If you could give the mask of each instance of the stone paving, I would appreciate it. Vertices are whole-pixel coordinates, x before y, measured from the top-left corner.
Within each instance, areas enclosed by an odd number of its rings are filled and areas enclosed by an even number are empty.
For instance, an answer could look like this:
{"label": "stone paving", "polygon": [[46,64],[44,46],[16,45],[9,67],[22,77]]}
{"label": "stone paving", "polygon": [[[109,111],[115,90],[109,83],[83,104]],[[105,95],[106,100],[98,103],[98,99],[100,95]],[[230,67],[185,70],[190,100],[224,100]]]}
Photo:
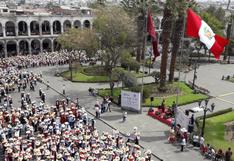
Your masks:
{"label": "stone paving", "polygon": [[[234,73],[234,65],[232,64],[211,64],[213,65],[208,65],[200,66],[198,70],[197,71],[197,79],[195,83],[199,86],[200,86],[209,90],[210,94],[209,95],[213,97],[209,102],[208,105],[209,106],[214,102],[216,106],[215,107],[215,111],[216,111],[232,107],[233,109],[234,105],[234,83],[229,82],[227,81],[221,80],[222,76],[233,75]],[[188,105],[182,106],[179,108],[186,109],[190,109],[190,108],[198,106],[198,103],[193,103]],[[193,71],[192,71],[187,74],[186,73],[186,81],[192,81],[193,77]],[[198,116],[203,115],[203,112],[200,112],[196,114]],[[182,79],[185,75],[183,74],[182,74]]]}

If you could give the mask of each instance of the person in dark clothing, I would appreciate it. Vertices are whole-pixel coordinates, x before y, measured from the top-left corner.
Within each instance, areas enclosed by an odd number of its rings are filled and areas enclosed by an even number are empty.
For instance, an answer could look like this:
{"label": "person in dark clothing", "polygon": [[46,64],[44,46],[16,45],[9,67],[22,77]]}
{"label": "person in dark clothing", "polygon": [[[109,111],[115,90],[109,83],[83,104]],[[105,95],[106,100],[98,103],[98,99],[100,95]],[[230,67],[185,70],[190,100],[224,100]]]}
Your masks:
{"label": "person in dark clothing", "polygon": [[42,94],[42,91],[40,87],[39,91],[39,95],[41,98]]}
{"label": "person in dark clothing", "polygon": [[227,151],[225,153],[225,161],[231,161],[232,152],[230,146]]}

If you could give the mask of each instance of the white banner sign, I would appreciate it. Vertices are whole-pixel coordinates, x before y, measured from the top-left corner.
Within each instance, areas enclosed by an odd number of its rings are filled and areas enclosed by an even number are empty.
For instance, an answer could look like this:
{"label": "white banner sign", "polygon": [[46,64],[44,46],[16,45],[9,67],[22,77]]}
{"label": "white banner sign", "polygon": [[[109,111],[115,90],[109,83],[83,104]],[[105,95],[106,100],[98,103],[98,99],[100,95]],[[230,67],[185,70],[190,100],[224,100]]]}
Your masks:
{"label": "white banner sign", "polygon": [[121,90],[121,107],[124,107],[129,108],[135,111],[140,111],[141,103],[141,94],[139,93],[127,91]]}
{"label": "white banner sign", "polygon": [[186,116],[184,112],[181,110],[177,108],[176,115],[176,124],[180,124],[182,128],[184,128],[188,129],[189,121],[190,120],[188,116]]}

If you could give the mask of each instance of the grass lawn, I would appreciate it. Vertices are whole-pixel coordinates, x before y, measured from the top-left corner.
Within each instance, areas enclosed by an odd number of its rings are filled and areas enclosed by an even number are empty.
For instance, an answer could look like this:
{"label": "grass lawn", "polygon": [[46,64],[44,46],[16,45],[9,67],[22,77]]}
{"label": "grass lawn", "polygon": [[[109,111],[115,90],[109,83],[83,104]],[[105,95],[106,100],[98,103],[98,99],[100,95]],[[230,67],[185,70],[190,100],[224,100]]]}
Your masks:
{"label": "grass lawn", "polygon": [[[157,91],[158,85],[154,84],[146,84],[148,85],[144,85],[144,91],[145,89],[149,90],[150,96],[144,100],[144,106],[151,106],[151,104],[150,97],[153,96],[154,97],[154,101],[152,103],[153,106],[157,106],[161,104],[163,97],[166,101],[166,106],[171,106],[174,100],[175,102],[176,100],[176,93],[174,92],[166,94],[161,94]],[[168,84],[169,88],[174,89],[172,88],[176,89],[177,87],[178,86],[180,90],[179,98],[178,100],[178,104],[181,105],[191,103],[200,100],[208,98],[209,97],[203,94],[194,94],[192,90],[184,83],[183,82],[179,82],[179,83]],[[100,96],[106,96],[110,95],[110,90],[108,89],[101,89],[98,91]],[[114,100],[117,101],[118,99],[118,97],[121,92],[121,88],[115,88],[114,91]],[[130,89],[124,89],[127,90],[132,90]]]}
{"label": "grass lawn", "polygon": [[233,83],[234,83],[234,77],[232,77],[232,79],[231,77],[229,81]]}
{"label": "grass lawn", "polygon": [[[228,147],[231,147],[232,151],[234,150],[234,142],[226,141],[224,138],[224,134],[225,130],[224,127],[224,123],[234,121],[234,111],[232,112],[231,112],[217,116],[206,119],[205,136],[205,142],[210,144],[216,148],[214,149],[218,149],[220,148],[224,150],[222,151],[226,151]],[[234,155],[232,155],[232,160],[234,160]],[[202,121],[200,121],[200,125],[202,125]]]}
{"label": "grass lawn", "polygon": [[[86,68],[90,68],[88,67],[82,67],[81,69],[73,71],[73,79],[72,79],[73,81],[82,82],[92,83],[97,82],[108,82],[109,80],[108,76],[104,75],[94,75],[87,73],[86,74],[84,70],[82,69]],[[70,79],[70,71],[66,71],[62,73],[61,72],[62,77],[67,78],[65,79]],[[138,78],[139,77],[141,77],[145,74],[141,73],[131,72],[134,76]],[[95,74],[99,74],[97,73],[99,72],[95,73]]]}
{"label": "grass lawn", "polygon": [[[73,81],[88,82],[105,82],[109,80],[107,76],[94,76],[86,75],[80,72],[73,72],[73,79],[72,79]],[[68,79],[70,79],[70,72],[68,71],[64,71],[66,72],[61,73],[62,76]]]}

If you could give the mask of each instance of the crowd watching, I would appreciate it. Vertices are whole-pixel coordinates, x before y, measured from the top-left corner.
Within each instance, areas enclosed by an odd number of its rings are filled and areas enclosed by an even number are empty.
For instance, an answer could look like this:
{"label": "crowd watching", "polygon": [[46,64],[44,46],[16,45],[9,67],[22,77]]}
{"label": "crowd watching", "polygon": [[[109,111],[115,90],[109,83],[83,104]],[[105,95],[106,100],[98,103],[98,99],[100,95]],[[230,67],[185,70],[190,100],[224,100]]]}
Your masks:
{"label": "crowd watching", "polygon": [[24,68],[36,67],[47,66],[61,65],[68,64],[70,59],[70,61],[74,61],[79,60],[80,63],[82,64],[86,64],[95,65],[97,60],[99,60],[99,56],[95,56],[94,58],[90,58],[84,53],[77,53],[76,51],[72,51],[68,52],[67,50],[60,50],[62,51],[50,52],[51,53],[45,52],[41,53],[37,55],[19,55],[17,56],[0,59],[0,66],[1,68],[5,68],[11,66],[18,67],[19,69]]}
{"label": "crowd watching", "polygon": [[[42,81],[42,73],[37,74],[29,71],[27,68],[54,65],[62,65],[68,63],[69,57],[62,52],[47,54],[49,55],[19,56],[2,59],[0,63],[1,64],[0,73],[0,93],[1,91],[0,100],[0,160],[13,161],[106,161],[152,161],[151,151],[147,150],[143,152],[139,144],[139,132],[135,126],[128,138],[123,137],[116,129],[110,132],[99,131],[95,125],[95,118],[88,114],[85,109],[70,101],[63,99],[55,101],[54,105],[49,105],[46,100],[46,92],[38,87],[38,83]],[[104,99],[100,108],[101,112],[110,111],[111,113],[110,104],[113,98],[109,97]],[[30,92],[38,91],[39,100],[34,100]],[[18,95],[13,98],[10,94]],[[20,103],[16,104],[20,99]]]}
{"label": "crowd watching", "polygon": [[170,130],[170,133],[168,139],[169,143],[173,144],[178,145],[181,147],[180,151],[184,151],[185,148],[192,147],[199,150],[202,155],[203,155],[205,159],[208,159],[216,161],[231,161],[232,152],[230,147],[225,151],[224,151],[220,148],[221,149],[216,149],[211,145],[208,143],[209,144],[205,144],[205,140],[204,137],[200,136],[194,132],[191,133],[186,130],[188,129],[183,128],[178,123],[175,127]]}

